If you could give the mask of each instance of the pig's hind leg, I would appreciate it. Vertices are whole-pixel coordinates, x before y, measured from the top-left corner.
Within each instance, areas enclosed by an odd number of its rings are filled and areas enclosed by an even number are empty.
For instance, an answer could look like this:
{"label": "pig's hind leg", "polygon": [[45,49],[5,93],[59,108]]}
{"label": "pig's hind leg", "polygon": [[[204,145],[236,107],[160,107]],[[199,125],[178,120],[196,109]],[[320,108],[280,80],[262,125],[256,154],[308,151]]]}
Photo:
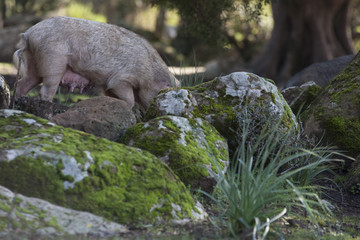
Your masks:
{"label": "pig's hind leg", "polygon": [[57,91],[61,79],[62,77],[62,73],[61,75],[57,75],[49,76],[43,78],[43,84],[40,90],[40,96],[41,100],[52,101],[53,98]]}
{"label": "pig's hind leg", "polygon": [[15,99],[25,95],[32,89],[36,86],[41,83],[41,79],[38,75],[34,65],[33,63],[34,63],[32,56],[30,55],[28,51],[23,52],[23,59],[20,59],[20,50],[19,50],[15,52],[14,56],[14,60],[15,66],[18,68],[21,60],[23,62],[20,67],[19,72],[20,70],[21,79],[18,84],[17,86]]}
{"label": "pig's hind leg", "polygon": [[132,84],[131,84],[127,81],[117,81],[115,84],[110,81],[109,82],[107,87],[105,90],[105,95],[111,97],[117,98],[126,102],[131,109],[134,105],[135,101],[134,96],[134,92]]}
{"label": "pig's hind leg", "polygon": [[66,71],[67,63],[67,57],[65,56],[57,56],[57,58],[44,58],[42,59],[44,64],[39,71],[40,71],[40,74],[43,78],[43,84],[40,91],[40,98],[43,100],[52,101],[53,97],[56,93],[60,83],[63,76]]}

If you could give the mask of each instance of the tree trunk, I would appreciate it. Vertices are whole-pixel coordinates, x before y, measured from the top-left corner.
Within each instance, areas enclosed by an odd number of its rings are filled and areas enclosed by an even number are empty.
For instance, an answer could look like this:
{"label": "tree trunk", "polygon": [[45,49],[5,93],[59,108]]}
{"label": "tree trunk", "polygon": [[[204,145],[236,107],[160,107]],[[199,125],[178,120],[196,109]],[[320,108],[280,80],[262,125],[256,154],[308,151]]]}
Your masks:
{"label": "tree trunk", "polygon": [[6,9],[5,0],[0,0],[0,28],[1,30],[4,26],[4,23],[6,15],[5,16],[6,12]]}
{"label": "tree trunk", "polygon": [[355,53],[350,32],[350,0],[277,0],[272,5],[274,20],[274,27],[271,38],[261,54],[252,64],[254,72],[262,76],[273,79],[280,88],[284,85],[289,78],[294,74],[312,63],[329,60],[339,56]]}
{"label": "tree trunk", "polygon": [[166,14],[166,8],[164,7],[160,7],[159,12],[156,18],[155,34],[158,38],[162,39],[165,26]]}

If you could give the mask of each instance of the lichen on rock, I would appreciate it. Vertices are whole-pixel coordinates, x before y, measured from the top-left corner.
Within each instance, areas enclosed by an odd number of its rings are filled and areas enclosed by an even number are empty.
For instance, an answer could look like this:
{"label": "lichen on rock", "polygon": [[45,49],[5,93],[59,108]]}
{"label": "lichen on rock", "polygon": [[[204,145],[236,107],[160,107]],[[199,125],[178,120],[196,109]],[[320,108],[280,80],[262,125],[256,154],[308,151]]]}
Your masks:
{"label": "lichen on rock", "polygon": [[32,237],[30,239],[42,239],[43,236],[49,237],[62,236],[85,236],[90,235],[96,237],[105,237],[114,236],[120,233],[124,233],[129,231],[125,226],[109,221],[101,217],[86,212],[82,212],[61,207],[52,204],[46,201],[40,199],[28,197],[14,193],[8,189],[0,186],[0,239],[12,239],[11,237],[16,231],[16,236]]}
{"label": "lichen on rock", "polygon": [[186,185],[190,185],[195,188],[199,187],[204,190],[210,192],[216,183],[212,173],[216,174],[218,170],[225,171],[228,165],[228,150],[226,140],[219,134],[217,130],[206,121],[200,118],[191,119],[175,116],[163,116],[151,120],[145,123],[140,123],[127,130],[121,142],[125,144],[143,149],[149,151],[170,166],[170,167]]}
{"label": "lichen on rock", "polygon": [[268,115],[273,116],[281,122],[282,131],[285,131],[293,127],[297,128],[297,121],[289,106],[275,85],[270,81],[251,73],[241,72],[237,72],[229,75],[217,78],[209,82],[204,83],[191,88],[184,88],[187,92],[186,96],[192,96],[191,101],[184,101],[185,109],[179,113],[168,111],[160,110],[163,100],[163,96],[167,96],[166,102],[171,102],[170,96],[176,96],[179,91],[173,89],[163,90],[161,94],[154,99],[147,112],[145,118],[150,119],[163,115],[177,115],[185,117],[206,119],[226,138],[229,144],[230,151],[234,153],[239,143],[237,142],[236,132],[241,126],[238,120],[238,115],[245,111],[253,109],[260,109],[265,115],[257,117],[264,118]]}
{"label": "lichen on rock", "polygon": [[[167,165],[148,152],[133,148],[69,128],[60,127],[48,121],[23,112],[12,110],[0,110],[0,184],[14,191],[24,195],[43,199],[58,205],[82,211],[87,211],[119,223],[133,223],[162,221],[171,221],[187,219],[196,220],[196,217],[192,215],[192,211],[199,212],[194,201],[183,184]],[[173,209],[172,204],[181,205],[181,210],[174,217],[172,213]],[[206,214],[201,214],[203,219]]]}
{"label": "lichen on rock", "polygon": [[166,90],[161,91],[154,100],[153,106],[155,105],[158,107],[154,108],[154,107],[147,111],[146,116],[148,120],[157,116],[170,115],[180,116],[185,117],[192,118],[193,116],[192,112],[197,105],[196,100],[189,90],[185,89],[180,89],[176,90],[174,89],[170,91]]}

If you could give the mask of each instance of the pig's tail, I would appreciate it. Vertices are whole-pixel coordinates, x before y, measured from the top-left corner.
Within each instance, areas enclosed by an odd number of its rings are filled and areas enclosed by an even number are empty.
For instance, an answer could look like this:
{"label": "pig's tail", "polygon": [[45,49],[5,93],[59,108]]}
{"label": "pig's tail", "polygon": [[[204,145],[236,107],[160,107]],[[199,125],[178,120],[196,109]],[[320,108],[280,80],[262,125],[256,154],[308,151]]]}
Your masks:
{"label": "pig's tail", "polygon": [[23,41],[24,41],[24,46],[20,49],[16,51],[17,63],[17,73],[16,80],[14,84],[13,97],[11,107],[13,110],[15,106],[15,99],[17,86],[20,78],[20,72],[21,66],[23,59],[23,53],[26,49],[27,50],[29,43],[28,37],[24,33],[19,36],[21,36]]}

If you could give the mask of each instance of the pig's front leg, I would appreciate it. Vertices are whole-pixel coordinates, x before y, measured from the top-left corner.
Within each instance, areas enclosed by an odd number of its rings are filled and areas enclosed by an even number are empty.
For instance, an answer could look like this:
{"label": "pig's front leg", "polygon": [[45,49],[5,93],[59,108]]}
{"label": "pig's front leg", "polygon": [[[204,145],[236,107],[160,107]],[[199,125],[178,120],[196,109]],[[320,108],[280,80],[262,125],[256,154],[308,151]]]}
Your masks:
{"label": "pig's front leg", "polygon": [[45,77],[43,79],[43,84],[40,91],[40,96],[41,100],[53,101],[52,100],[54,95],[55,95],[61,80],[62,76],[62,74],[60,75],[56,75]]}

